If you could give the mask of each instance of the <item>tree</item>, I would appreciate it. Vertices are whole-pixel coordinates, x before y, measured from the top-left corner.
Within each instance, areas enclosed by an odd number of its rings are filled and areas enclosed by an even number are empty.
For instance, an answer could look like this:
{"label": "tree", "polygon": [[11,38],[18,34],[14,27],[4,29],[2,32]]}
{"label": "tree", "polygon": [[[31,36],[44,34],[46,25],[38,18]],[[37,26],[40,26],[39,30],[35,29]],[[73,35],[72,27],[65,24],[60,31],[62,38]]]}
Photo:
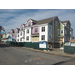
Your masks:
{"label": "tree", "polygon": [[4,27],[0,26],[0,33],[1,35],[1,30],[5,31]]}

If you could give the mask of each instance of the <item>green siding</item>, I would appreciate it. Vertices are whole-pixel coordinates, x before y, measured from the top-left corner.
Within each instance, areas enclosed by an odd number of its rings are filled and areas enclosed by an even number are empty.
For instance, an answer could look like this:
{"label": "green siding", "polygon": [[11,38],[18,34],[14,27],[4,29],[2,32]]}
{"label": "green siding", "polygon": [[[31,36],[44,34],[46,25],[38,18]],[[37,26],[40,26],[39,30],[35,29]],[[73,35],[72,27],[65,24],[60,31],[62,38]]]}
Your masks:
{"label": "green siding", "polygon": [[[63,24],[60,23],[60,36],[64,36],[64,33],[63,35],[64,31],[64,27]],[[63,31],[63,33],[61,33],[61,31],[62,29]]]}
{"label": "green siding", "polygon": [[[54,21],[50,22],[50,25],[52,25],[52,38],[54,33],[55,38],[55,42],[59,42],[60,38],[57,36],[60,36],[60,22],[58,20],[58,25],[56,27],[55,23],[56,19]],[[57,31],[57,30],[59,29],[59,35]],[[53,29],[53,25],[54,23],[54,27]],[[53,32],[53,30],[54,30],[54,31]]]}

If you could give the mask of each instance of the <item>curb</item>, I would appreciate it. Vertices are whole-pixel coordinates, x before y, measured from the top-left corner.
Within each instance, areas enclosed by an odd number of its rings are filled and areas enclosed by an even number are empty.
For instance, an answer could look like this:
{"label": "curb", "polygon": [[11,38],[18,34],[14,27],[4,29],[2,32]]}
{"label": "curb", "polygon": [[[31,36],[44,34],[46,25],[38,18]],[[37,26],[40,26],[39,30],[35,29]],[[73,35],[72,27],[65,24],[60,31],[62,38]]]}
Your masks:
{"label": "curb", "polygon": [[21,47],[24,48],[31,50],[34,50],[35,51],[44,53],[49,54],[57,55],[67,57],[75,58],[75,55],[64,53],[65,54],[59,53],[55,52],[57,53],[53,52],[41,51],[41,50],[28,48],[26,47]]}

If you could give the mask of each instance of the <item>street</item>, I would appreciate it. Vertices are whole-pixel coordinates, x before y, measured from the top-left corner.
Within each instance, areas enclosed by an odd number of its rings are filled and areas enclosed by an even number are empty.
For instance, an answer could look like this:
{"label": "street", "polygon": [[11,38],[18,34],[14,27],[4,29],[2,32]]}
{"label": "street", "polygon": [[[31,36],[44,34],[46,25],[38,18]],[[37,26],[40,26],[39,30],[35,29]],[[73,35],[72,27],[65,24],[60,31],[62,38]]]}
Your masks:
{"label": "street", "polygon": [[48,54],[41,52],[35,51],[37,50],[28,49],[24,47],[15,46],[13,45],[0,43],[0,65],[75,65],[75,58],[72,58],[60,56],[49,54]]}

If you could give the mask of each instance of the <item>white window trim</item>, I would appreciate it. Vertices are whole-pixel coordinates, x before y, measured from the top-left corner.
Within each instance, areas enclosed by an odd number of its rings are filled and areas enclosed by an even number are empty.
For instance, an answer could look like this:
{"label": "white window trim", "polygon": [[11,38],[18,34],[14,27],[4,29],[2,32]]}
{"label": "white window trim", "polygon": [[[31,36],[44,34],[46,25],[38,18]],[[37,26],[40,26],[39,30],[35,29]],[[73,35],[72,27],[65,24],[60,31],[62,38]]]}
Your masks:
{"label": "white window trim", "polygon": [[45,27],[42,27],[42,30],[40,31],[45,32]]}
{"label": "white window trim", "polygon": [[37,33],[38,32],[38,28],[34,28],[37,29],[37,32],[34,33]]}
{"label": "white window trim", "polygon": [[[42,40],[42,36],[44,36],[46,35],[41,35],[41,40],[44,41],[46,39]],[[45,38],[46,37],[44,37],[44,38]]]}
{"label": "white window trim", "polygon": [[[60,30],[63,31],[63,29]],[[62,32],[61,34],[63,34]]]}

